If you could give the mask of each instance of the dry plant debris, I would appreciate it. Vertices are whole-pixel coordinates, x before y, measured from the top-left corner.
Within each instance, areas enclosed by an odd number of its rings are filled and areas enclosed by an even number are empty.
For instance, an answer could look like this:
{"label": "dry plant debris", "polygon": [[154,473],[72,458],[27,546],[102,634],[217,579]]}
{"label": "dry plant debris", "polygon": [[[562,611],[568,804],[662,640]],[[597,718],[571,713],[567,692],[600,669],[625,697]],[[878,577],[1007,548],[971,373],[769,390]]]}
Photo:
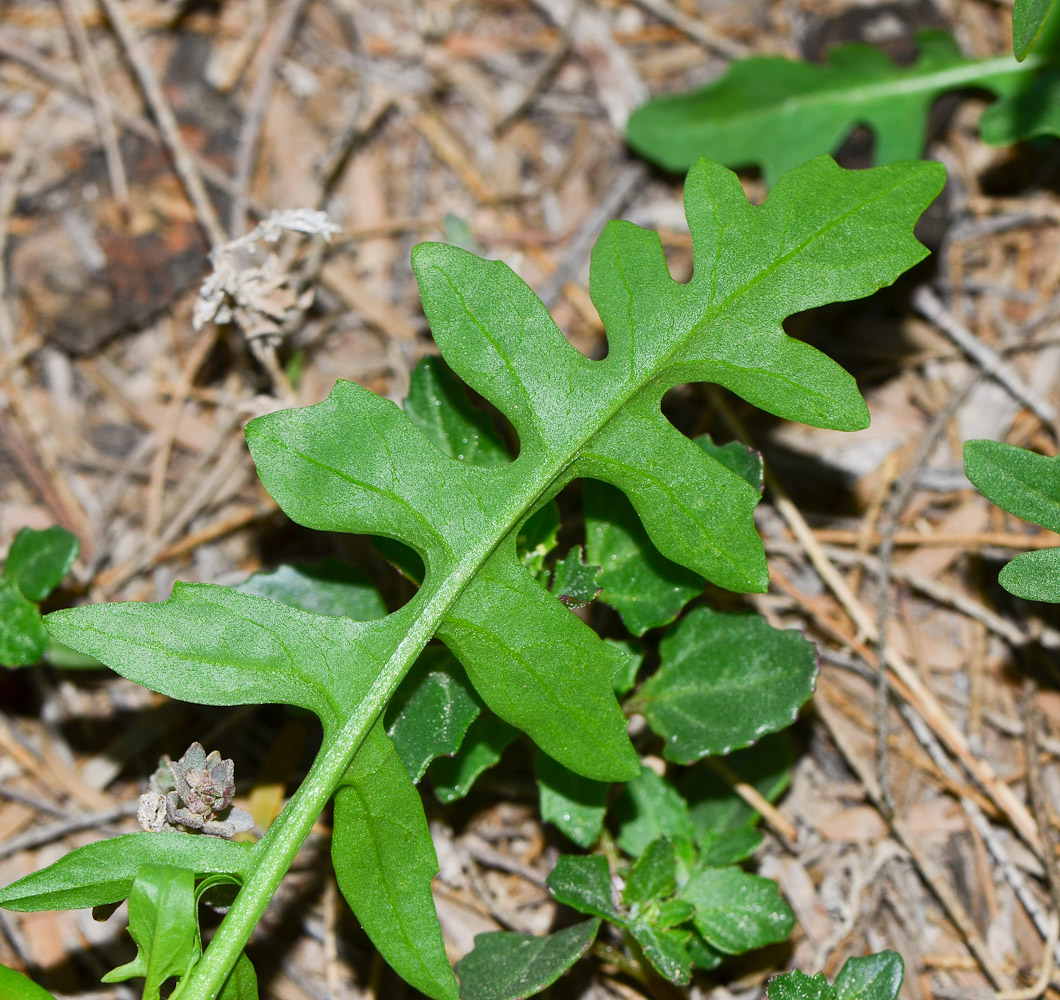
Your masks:
{"label": "dry plant debris", "polygon": [[[424,238],[467,242],[510,263],[546,300],[576,347],[598,356],[603,334],[587,294],[584,249],[613,214],[662,229],[674,275],[688,275],[691,253],[673,181],[632,161],[621,136],[626,117],[648,95],[713,79],[737,52],[815,55],[835,41],[881,40],[899,54],[920,26],[951,27],[967,53],[985,58],[1007,48],[1007,8],[985,1],[867,5],[838,0],[742,3],[699,0],[365,3],[236,0],[194,8],[143,0],[122,5],[18,0],[7,7],[0,47],[0,251],[0,553],[22,526],[65,525],[83,544],[66,599],[164,599],[175,579],[233,582],[264,566],[314,555],[257,485],[240,430],[250,415],[321,399],[339,376],[400,400],[415,362],[431,349],[408,264],[410,246]],[[824,347],[857,374],[872,409],[872,428],[854,436],[772,423],[706,386],[673,392],[666,413],[683,429],[756,442],[774,479],[759,518],[771,558],[772,591],[754,602],[775,623],[804,630],[823,650],[819,692],[799,731],[804,749],[757,869],[779,882],[800,923],[789,950],[769,960],[834,976],[848,956],[891,947],[905,957],[908,999],[1057,996],[1055,811],[1060,800],[1060,626],[1051,609],[1019,607],[993,581],[1010,553],[1053,543],[983,501],[961,474],[961,442],[985,436],[1056,455],[1060,398],[1060,211],[1055,147],[996,151],[978,140],[974,96],[938,108],[928,153],[948,166],[948,194],[922,227],[934,259],[897,288],[866,303],[795,318],[789,332]],[[305,765],[305,726],[255,709],[222,713],[169,702],[118,679],[29,671],[0,676],[0,881],[15,878],[106,832],[130,829],[153,762],[195,733],[241,762],[237,803],[265,826]],[[484,929],[546,930],[556,910],[542,884],[562,846],[542,826],[518,763],[499,806],[460,802],[432,818],[440,861],[437,901],[453,959]],[[392,995],[396,986],[319,875],[329,832],[322,823],[256,934],[269,996],[289,1000]],[[80,913],[0,914],[0,962],[29,969],[58,994],[130,997],[124,986],[98,992],[99,972],[128,957],[115,926]],[[645,988],[605,962],[555,988],[555,996],[641,997]],[[751,962],[711,996],[761,997],[767,968]],[[325,238],[276,244],[274,226]],[[843,152],[847,166],[864,162],[857,136]],[[889,697],[880,713],[879,667],[887,666]],[[341,554],[364,558],[356,539],[339,540]],[[262,236],[270,251],[246,258]]]}

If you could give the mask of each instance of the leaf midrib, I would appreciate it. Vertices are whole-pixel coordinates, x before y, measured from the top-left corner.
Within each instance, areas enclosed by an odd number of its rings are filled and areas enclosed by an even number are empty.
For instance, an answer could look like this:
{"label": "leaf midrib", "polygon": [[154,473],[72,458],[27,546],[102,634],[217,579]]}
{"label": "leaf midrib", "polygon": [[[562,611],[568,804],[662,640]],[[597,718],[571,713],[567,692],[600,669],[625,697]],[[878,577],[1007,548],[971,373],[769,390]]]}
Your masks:
{"label": "leaf midrib", "polygon": [[[1020,64],[1011,57],[1000,57],[970,62],[921,73],[916,72],[916,65],[902,71],[905,75],[890,78],[885,81],[852,86],[842,79],[837,80],[830,86],[816,88],[808,92],[780,98],[756,110],[739,109],[720,117],[724,120],[759,118],[767,118],[782,110],[785,116],[792,116],[821,105],[841,106],[856,109],[861,106],[918,95],[926,96],[974,85],[989,87],[990,81],[999,77],[1020,76],[1047,68],[1052,63],[1043,54],[1033,54]],[[828,79],[823,75],[836,69],[829,64],[818,67],[823,74],[817,79]],[[709,120],[702,123],[707,126],[711,124]]]}

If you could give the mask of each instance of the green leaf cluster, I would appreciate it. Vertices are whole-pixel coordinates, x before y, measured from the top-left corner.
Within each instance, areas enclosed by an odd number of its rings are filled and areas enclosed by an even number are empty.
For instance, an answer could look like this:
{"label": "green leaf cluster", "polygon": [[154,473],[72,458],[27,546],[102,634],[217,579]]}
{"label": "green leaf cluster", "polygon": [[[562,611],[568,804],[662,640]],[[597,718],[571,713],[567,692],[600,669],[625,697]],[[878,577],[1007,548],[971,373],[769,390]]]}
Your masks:
{"label": "green leaf cluster", "polygon": [[54,526],[43,530],[24,528],[18,532],[10,548],[0,579],[0,666],[15,667],[37,663],[49,648],[49,639],[38,606],[58,585],[76,560],[79,550],[79,543],[76,537],[62,527]]}
{"label": "green leaf cluster", "polygon": [[766,183],[772,185],[789,169],[822,153],[835,153],[857,125],[867,125],[874,133],[876,161],[883,164],[919,157],[924,150],[929,109],[938,97],[952,90],[975,87],[1002,98],[984,113],[980,128],[984,139],[999,146],[1044,134],[1060,135],[1060,56],[1052,28],[1030,53],[1030,36],[1039,37],[1051,2],[1032,0],[1018,6],[1013,15],[1026,31],[1016,58],[1006,56],[986,59],[964,58],[951,35],[935,31],[918,35],[919,58],[909,66],[898,66],[876,47],[858,42],[834,47],[822,65],[776,56],[757,56],[734,62],[720,78],[693,92],[661,96],[646,103],[631,116],[626,130],[629,143],[641,156],[672,171],[686,170],[699,156],[708,156],[732,167],[761,166]]}
{"label": "green leaf cluster", "polygon": [[[237,875],[242,887],[209,946],[181,979],[181,1000],[207,1000],[239,969],[248,936],[320,812],[334,800],[332,862],[343,895],[383,956],[413,987],[438,1000],[455,1000],[459,988],[446,956],[429,884],[438,867],[417,783],[427,777],[439,799],[459,797],[519,733],[536,746],[543,812],[582,847],[599,837],[612,783],[626,783],[615,804],[620,845],[633,859],[620,915],[634,943],[667,974],[753,946],[791,924],[774,887],[732,866],[755,849],[754,823],[717,799],[700,799],[644,769],[627,733],[627,711],[642,711],[675,766],[748,745],[787,723],[813,688],[814,658],[805,640],[745,617],[697,607],[662,639],[660,671],[640,685],[636,645],[605,641],[561,600],[600,592],[638,635],[672,620],[705,580],[734,591],[765,590],[766,558],[751,515],[761,495],[760,465],[745,449],[686,439],[661,413],[663,394],[684,381],[714,381],[776,416],[849,431],[866,426],[869,415],[852,377],[824,354],[784,333],[785,318],[815,306],[867,296],[925,256],[912,227],[944,181],[941,166],[910,162],[850,173],[823,156],[785,175],[762,206],[749,204],[735,174],[704,160],[690,170],[684,195],[696,266],[690,282],[672,280],[658,235],[623,221],[608,224],[592,252],[590,291],[609,339],[606,359],[590,361],[571,346],[532,291],[506,266],[449,246],[422,243],[412,254],[425,312],[443,358],[418,369],[404,409],[352,383],[339,382],[323,403],[256,418],[246,429],[250,448],[265,488],[292,519],[309,528],[373,535],[418,587],[410,602],[389,614],[367,584],[333,565],[286,569],[236,588],[179,583],[165,602],[94,605],[55,612],[46,619],[53,636],[143,685],[174,698],[212,705],[280,703],[314,712],[324,731],[316,762],[275,823],[253,848],[185,834],[142,834],[91,846],[0,891],[0,904],[24,909],[95,904],[129,897],[144,865],[172,866],[196,876]],[[618,492],[635,514],[596,506],[586,533],[587,567],[579,551],[555,564],[556,496],[574,480],[590,480]],[[555,944],[522,940],[514,964],[530,980],[579,955],[593,935],[584,927]],[[488,408],[472,404],[465,387],[473,389],[512,428],[514,459]],[[723,913],[716,899],[750,899],[752,911]],[[157,913],[138,931],[141,948],[161,927]],[[676,596],[658,594],[677,567]]]}
{"label": "green leaf cluster", "polygon": [[[971,482],[990,501],[1010,513],[1055,532],[1060,532],[1060,457],[1049,458],[1002,442],[975,440],[964,444],[965,473]],[[1003,568],[999,576],[1000,585],[1016,596],[1037,601],[1060,602],[1060,547],[1020,554]]]}
{"label": "green leaf cluster", "polygon": [[[644,766],[639,777],[626,784],[616,806],[619,845],[628,857],[610,862],[604,854],[561,855],[547,882],[557,900],[595,919],[541,938],[498,931],[477,937],[475,949],[457,965],[464,1000],[516,1000],[544,989],[585,952],[605,922],[620,930],[635,958],[675,984],[688,984],[693,968],[714,969],[726,958],[785,939],[795,919],[773,882],[737,868],[762,842],[756,827],[758,818],[731,789],[701,764],[686,771],[682,782],[697,798],[691,803],[672,782]],[[787,786],[791,753],[782,737],[773,737],[728,759],[743,781],[752,782],[771,801]]]}

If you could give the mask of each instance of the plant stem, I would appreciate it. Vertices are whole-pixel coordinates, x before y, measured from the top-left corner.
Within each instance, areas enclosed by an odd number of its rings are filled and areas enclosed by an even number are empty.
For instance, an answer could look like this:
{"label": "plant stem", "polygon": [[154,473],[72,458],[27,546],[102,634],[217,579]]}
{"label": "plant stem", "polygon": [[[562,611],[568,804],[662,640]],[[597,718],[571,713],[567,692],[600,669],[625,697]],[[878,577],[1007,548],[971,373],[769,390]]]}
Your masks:
{"label": "plant stem", "polygon": [[334,792],[366,736],[464,584],[463,574],[457,573],[421,609],[416,598],[397,614],[412,618],[411,627],[366,694],[339,730],[327,734],[308,775],[255,849],[257,858],[253,869],[203,955],[188,978],[180,1000],[215,1000],[273,895],[316,820]]}

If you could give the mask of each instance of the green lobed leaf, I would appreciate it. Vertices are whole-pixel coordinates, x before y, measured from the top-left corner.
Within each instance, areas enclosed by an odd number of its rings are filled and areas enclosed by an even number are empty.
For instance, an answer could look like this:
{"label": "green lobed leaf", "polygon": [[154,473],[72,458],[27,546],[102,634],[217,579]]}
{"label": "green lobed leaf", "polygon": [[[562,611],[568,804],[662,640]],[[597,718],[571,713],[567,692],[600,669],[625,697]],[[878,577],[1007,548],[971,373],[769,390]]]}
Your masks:
{"label": "green lobed leaf", "polygon": [[942,184],[934,165],[910,164],[849,173],[823,158],[788,175],[763,206],[750,206],[735,175],[704,161],[691,172],[686,190],[697,272],[685,285],[672,281],[658,237],[623,222],[608,225],[593,254],[591,292],[607,331],[610,350],[605,361],[589,361],[568,343],[536,297],[508,268],[449,247],[421,244],[412,262],[436,341],[457,375],[500,410],[519,436],[519,458],[505,465],[479,466],[448,456],[403,410],[357,386],[341,382],[320,405],[258,417],[246,433],[264,485],[291,517],[309,527],[382,536],[414,549],[426,569],[421,588],[410,604],[381,620],[366,622],[308,614],[265,599],[211,586],[179,586],[165,605],[130,604],[59,611],[48,620],[58,639],[167,694],[213,705],[276,700],[309,708],[325,721],[324,769],[314,776],[313,798],[335,788],[346,764],[429,639],[438,635],[461,661],[478,694],[497,715],[526,732],[548,756],[586,777],[607,781],[632,779],[640,767],[612,688],[627,660],[546,592],[521,558],[517,540],[528,518],[575,478],[596,478],[624,490],[661,554],[731,589],[765,589],[766,560],[751,517],[759,492],[671,427],[659,402],[669,387],[691,379],[718,382],[773,413],[831,427],[863,427],[868,413],[851,377],[818,351],[785,336],[782,320],[810,306],[867,295],[924,256],[911,225]]}
{"label": "green lobed leaf", "polygon": [[0,665],[11,667],[30,665],[40,660],[48,644],[48,635],[37,606],[26,598],[10,580],[0,577]]}
{"label": "green lobed leaf", "polygon": [[[964,448],[965,472],[970,481],[989,500],[1006,511],[1054,531],[1060,531],[1060,457],[1050,458],[1001,442],[976,440],[966,442]],[[1002,569],[998,582],[1016,596],[1033,600],[1060,602],[1060,549],[1047,549],[1021,554]]]}
{"label": "green lobed leaf", "polygon": [[691,933],[686,930],[663,930],[652,924],[644,922],[636,922],[630,927],[631,934],[654,968],[669,981],[679,985],[686,985],[690,982],[692,961],[687,948]]}
{"label": "green lobed leaf", "polygon": [[660,837],[651,843],[640,857],[636,859],[628,874],[622,900],[628,907],[675,895],[677,886],[676,882],[677,870],[676,859],[672,843],[664,837]]}
{"label": "green lobed leaf", "polygon": [[24,528],[19,531],[11,545],[3,571],[3,577],[13,583],[29,601],[40,602],[54,590],[69,571],[77,557],[80,548],[78,538],[61,526],[53,526],[43,530]]}
{"label": "green lobed leaf", "polygon": [[183,978],[200,955],[194,889],[195,877],[193,871],[166,864],[153,864],[141,867],[137,874],[129,900],[129,932],[138,949],[134,959],[102,976],[102,983],[115,983],[138,977],[144,977],[143,1000],[160,1000],[160,989],[169,978]]}
{"label": "green lobed leaf", "polygon": [[504,751],[518,735],[516,730],[501,719],[489,714],[484,714],[475,720],[469,728],[459,750],[450,758],[443,757],[434,761],[430,770],[435,797],[443,804],[461,799],[469,793],[478,777],[500,760]]}
{"label": "green lobed leaf", "polygon": [[608,783],[592,781],[574,773],[543,754],[537,753],[534,763],[538,786],[541,819],[554,825],[575,843],[584,848],[589,848],[598,840],[602,831],[610,787]]}
{"label": "green lobed leaf", "polygon": [[583,776],[600,781],[621,780],[635,773],[640,761],[626,734],[627,721],[614,697],[612,679],[626,663],[622,650],[605,642],[530,577],[514,556],[514,538],[510,538],[480,569],[472,585],[458,599],[436,633],[463,664],[478,694],[500,718],[531,736],[549,756]]}
{"label": "green lobed leaf", "polygon": [[22,974],[5,966],[0,965],[0,996],[8,1000],[55,1000],[54,996],[46,990]]}
{"label": "green lobed leaf", "polygon": [[432,761],[437,757],[454,755],[459,749],[469,728],[481,712],[481,703],[458,661],[444,647],[432,646],[424,650],[391,701],[386,714],[386,730],[412,781],[418,783]]}
{"label": "green lobed leaf", "polygon": [[1023,61],[1041,36],[1048,20],[1056,7],[1056,0],[1014,0],[1012,19],[1013,35],[1013,51],[1017,60]]}
{"label": "green lobed leaf", "polygon": [[626,783],[623,795],[616,804],[616,816],[619,821],[618,843],[627,854],[639,858],[659,836],[673,841],[680,839],[691,842],[694,831],[687,803],[669,781],[661,777],[645,765],[638,777]]}
{"label": "green lobed leaf", "polygon": [[792,931],[795,921],[794,914],[781,896],[777,885],[771,880],[747,873],[736,867],[706,868],[698,872],[681,891],[680,896],[697,908],[694,920],[695,927],[710,945],[727,954],[736,954],[785,940]]}
{"label": "green lobed leaf", "polygon": [[813,694],[817,671],[816,648],[797,631],[774,629],[758,614],[727,614],[700,606],[684,617],[665,637],[660,646],[661,665],[634,697],[628,707],[645,715],[652,729],[665,740],[665,757],[686,764],[706,756],[729,753],[793,723],[802,704]]}
{"label": "green lobed leaf", "polygon": [[519,1000],[532,996],[552,984],[576,962],[590,947],[599,929],[600,919],[591,919],[544,937],[495,931],[476,936],[474,949],[457,963],[461,1000]]}
{"label": "green lobed leaf", "polygon": [[835,988],[821,972],[811,977],[796,970],[789,973],[773,977],[767,982],[767,992],[768,1000],[835,1000],[836,996]]}
{"label": "green lobed leaf", "polygon": [[200,876],[217,872],[243,878],[252,866],[255,845],[177,832],[127,834],[80,847],[41,870],[30,874],[0,889],[0,906],[22,912],[93,907],[118,902],[130,896],[139,869],[146,865],[171,865],[186,869]]}
{"label": "green lobed leaf", "polygon": [[835,980],[836,1000],[896,1000],[903,980],[904,964],[900,955],[892,951],[885,951],[872,955],[848,959]]}
{"label": "green lobed leaf", "polygon": [[876,160],[883,164],[920,157],[924,149],[929,109],[939,96],[954,89],[976,87],[1004,97],[1025,88],[1046,62],[1037,53],[1022,64],[1009,56],[980,60],[963,58],[952,36],[934,30],[918,35],[919,56],[911,66],[898,66],[876,47],[858,42],[832,48],[824,66],[776,56],[757,56],[733,62],[722,77],[692,93],[660,96],[635,111],[627,124],[627,140],[641,156],[670,170],[686,170],[703,155],[732,167],[759,165],[770,186],[790,169],[818,155],[836,151],[857,125],[868,125],[874,133]]}
{"label": "green lobed leaf", "polygon": [[557,562],[554,571],[551,590],[566,607],[574,609],[586,606],[600,594],[601,588],[598,580],[601,568],[597,565],[585,564],[580,546],[576,546],[569,551],[566,558]]}
{"label": "green lobed leaf", "polygon": [[316,564],[285,564],[270,572],[257,573],[232,589],[239,592],[267,598],[313,614],[338,617],[347,617],[361,622],[385,617],[387,609],[380,594],[365,571],[347,565],[336,559],[328,559]]}
{"label": "green lobed leaf", "polygon": [[622,926],[626,926],[626,919],[615,907],[612,896],[611,876],[607,859],[601,854],[586,855],[561,855],[547,878],[547,885],[557,900],[587,915],[601,917]]}
{"label": "green lobed leaf", "polygon": [[[690,283],[673,282],[657,237],[623,222],[609,225],[594,250],[592,293],[609,335],[609,354],[603,362],[588,361],[567,343],[536,297],[508,268],[445,246],[420,245],[413,263],[436,341],[456,373],[502,411],[520,436],[520,459],[508,465],[482,468],[448,458],[394,405],[342,382],[321,405],[259,417],[247,432],[264,483],[291,516],[310,527],[397,537],[417,550],[429,568],[420,601],[438,600],[439,634],[455,650],[483,699],[497,714],[528,732],[550,756],[593,778],[623,779],[634,767],[617,708],[602,695],[607,659],[570,615],[561,627],[562,664],[541,659],[538,648],[511,641],[513,628],[546,612],[510,541],[527,514],[573,478],[599,478],[625,490],[661,553],[728,587],[762,589],[766,564],[749,515],[759,494],[664,421],[658,403],[669,386],[688,379],[717,381],[778,414],[830,426],[863,427],[867,413],[851,377],[818,352],[785,336],[780,324],[786,316],[822,302],[866,295],[924,256],[911,224],[941,186],[942,171],[931,164],[907,164],[847,174],[823,158],[794,171],[763,206],[749,205],[735,176],[715,165],[699,164],[688,177],[688,210],[700,267]],[[711,263],[721,259],[741,263],[725,270]],[[538,634],[555,630],[548,622],[537,622]]]}
{"label": "green lobed leaf", "polygon": [[332,858],[339,887],[370,939],[390,965],[412,986],[436,1000],[457,1000],[458,988],[446,954],[430,887],[439,866],[420,798],[405,767],[380,723],[369,732],[335,796]]}
{"label": "green lobed leaf", "polygon": [[222,705],[273,703],[296,705],[316,713],[327,729],[340,725],[374,680],[378,657],[371,640],[387,633],[394,617],[373,623],[307,613],[282,603],[211,584],[177,584],[165,602],[104,604],[56,611],[46,617],[47,629],[60,641],[107,664],[123,676],[170,697],[203,704]]}

